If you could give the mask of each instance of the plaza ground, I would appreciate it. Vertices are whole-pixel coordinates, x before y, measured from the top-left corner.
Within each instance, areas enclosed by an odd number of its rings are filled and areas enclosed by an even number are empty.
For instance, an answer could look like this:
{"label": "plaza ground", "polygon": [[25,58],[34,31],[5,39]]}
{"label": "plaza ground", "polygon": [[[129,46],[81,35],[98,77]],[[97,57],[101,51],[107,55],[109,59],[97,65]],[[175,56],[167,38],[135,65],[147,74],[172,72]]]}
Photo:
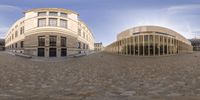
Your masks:
{"label": "plaza ground", "polygon": [[11,55],[5,52],[0,52],[0,100],[200,100],[200,52],[195,52],[191,54],[176,55],[172,56],[156,57],[147,57],[127,56],[123,56],[104,53],[99,53],[77,58],[65,58],[61,60],[55,59],[47,61],[43,59],[35,60],[37,59],[28,59]]}

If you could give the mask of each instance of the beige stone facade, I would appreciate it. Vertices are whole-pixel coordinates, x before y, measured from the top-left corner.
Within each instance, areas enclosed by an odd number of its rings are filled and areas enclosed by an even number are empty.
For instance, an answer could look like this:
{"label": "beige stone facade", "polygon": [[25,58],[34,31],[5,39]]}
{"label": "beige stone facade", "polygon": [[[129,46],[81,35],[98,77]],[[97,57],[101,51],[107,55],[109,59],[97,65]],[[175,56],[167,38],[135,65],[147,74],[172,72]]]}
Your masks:
{"label": "beige stone facade", "polygon": [[102,42],[100,43],[94,43],[94,48],[95,52],[99,52],[103,51],[104,47],[103,48],[103,43]]}
{"label": "beige stone facade", "polygon": [[14,52],[27,54],[32,56],[51,57],[55,57],[66,56],[75,54],[83,52],[88,52],[92,50],[94,50],[94,38],[92,33],[88,27],[87,28],[86,24],[79,19],[79,14],[70,10],[58,8],[37,8],[39,9],[34,9],[26,11],[24,12],[25,16],[14,23],[7,33],[6,36],[5,41],[6,45],[6,50]]}
{"label": "beige stone facade", "polygon": [[191,42],[178,33],[174,31],[163,27],[155,26],[141,26],[139,27],[132,28],[120,33],[117,37],[117,41],[114,42],[106,47],[105,50],[107,52],[124,55],[128,55],[145,56],[152,56],[171,55],[183,53],[189,53],[193,51],[192,47]]}

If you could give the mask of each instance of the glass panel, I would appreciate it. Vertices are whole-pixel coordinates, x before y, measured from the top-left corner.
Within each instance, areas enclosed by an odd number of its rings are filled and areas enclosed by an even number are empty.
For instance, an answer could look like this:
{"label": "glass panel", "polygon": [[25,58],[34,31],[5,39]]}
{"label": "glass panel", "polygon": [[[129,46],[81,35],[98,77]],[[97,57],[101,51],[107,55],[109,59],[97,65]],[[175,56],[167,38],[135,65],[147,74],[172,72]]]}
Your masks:
{"label": "glass panel", "polygon": [[49,51],[49,57],[56,57],[57,55],[57,49],[55,48],[50,48]]}
{"label": "glass panel", "polygon": [[62,17],[66,17],[67,19],[67,13],[60,13],[61,18]]}
{"label": "glass panel", "polygon": [[67,56],[67,49],[65,48],[61,48],[61,54],[62,58],[63,56]]}
{"label": "glass panel", "polygon": [[56,12],[49,12],[49,16],[58,16],[58,13]]}
{"label": "glass panel", "polygon": [[44,18],[40,19],[38,19],[38,27],[41,27],[46,26],[46,19]]}
{"label": "glass panel", "polygon": [[50,36],[49,40],[50,39],[49,43],[50,41],[49,45],[50,43],[50,46],[56,46],[57,37],[55,36]]}
{"label": "glass panel", "polygon": [[61,47],[66,47],[66,37],[61,37]]}
{"label": "glass panel", "polygon": [[38,16],[46,16],[46,12],[38,12]]}
{"label": "glass panel", "polygon": [[45,56],[45,52],[44,48],[38,48],[38,56],[40,57],[44,57]]}
{"label": "glass panel", "polygon": [[67,20],[62,20],[61,18],[60,22],[60,26],[66,28],[67,28]]}
{"label": "glass panel", "polygon": [[50,18],[49,21],[49,26],[57,26],[57,19],[53,18]]}
{"label": "glass panel", "polygon": [[38,46],[45,46],[45,36],[39,36],[38,39]]}

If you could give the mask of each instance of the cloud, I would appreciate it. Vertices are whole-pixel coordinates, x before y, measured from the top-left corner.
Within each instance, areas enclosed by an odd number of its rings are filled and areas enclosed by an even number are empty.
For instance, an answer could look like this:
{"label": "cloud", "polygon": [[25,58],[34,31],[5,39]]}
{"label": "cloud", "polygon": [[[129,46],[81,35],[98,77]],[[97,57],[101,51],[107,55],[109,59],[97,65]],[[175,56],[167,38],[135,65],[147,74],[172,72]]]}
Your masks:
{"label": "cloud", "polygon": [[0,5],[0,12],[5,11],[22,11],[22,9],[16,6],[8,5]]}
{"label": "cloud", "polygon": [[180,5],[172,6],[168,8],[167,7],[167,11],[172,13],[176,13],[189,12],[197,10],[200,10],[200,4],[190,4],[186,5]]}

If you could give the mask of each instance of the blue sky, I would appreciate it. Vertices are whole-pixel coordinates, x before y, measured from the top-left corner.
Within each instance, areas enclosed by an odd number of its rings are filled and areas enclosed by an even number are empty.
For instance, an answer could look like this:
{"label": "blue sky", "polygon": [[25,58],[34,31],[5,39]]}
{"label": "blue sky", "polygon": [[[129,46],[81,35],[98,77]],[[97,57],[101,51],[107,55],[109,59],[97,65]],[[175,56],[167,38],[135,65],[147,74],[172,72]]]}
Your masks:
{"label": "blue sky", "polygon": [[23,15],[22,11],[27,10],[34,8],[52,7],[59,8],[64,8],[72,10],[79,13],[81,18],[89,27],[92,31],[95,37],[96,42],[102,42],[107,45],[116,40],[116,35],[122,31],[129,28],[137,26],[146,25],[157,25],[169,28],[174,30],[180,33],[187,38],[192,38],[196,36],[200,36],[200,0],[0,0],[0,37],[3,37],[10,26]]}

